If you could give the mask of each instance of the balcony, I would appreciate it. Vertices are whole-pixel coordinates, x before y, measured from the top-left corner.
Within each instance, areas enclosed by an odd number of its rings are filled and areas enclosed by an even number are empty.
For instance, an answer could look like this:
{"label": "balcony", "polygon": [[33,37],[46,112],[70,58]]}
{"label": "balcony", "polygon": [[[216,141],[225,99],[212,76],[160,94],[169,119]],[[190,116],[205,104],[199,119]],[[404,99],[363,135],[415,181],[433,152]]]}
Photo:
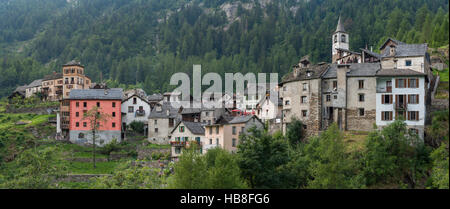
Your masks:
{"label": "balcony", "polygon": [[180,146],[184,147],[186,145],[186,141],[170,141],[170,144],[173,146],[180,147]]}
{"label": "balcony", "polygon": [[396,110],[407,110],[407,104],[405,102],[401,103],[396,102],[395,104],[394,102],[394,106]]}
{"label": "balcony", "polygon": [[135,115],[136,116],[145,116],[145,110],[136,110]]}

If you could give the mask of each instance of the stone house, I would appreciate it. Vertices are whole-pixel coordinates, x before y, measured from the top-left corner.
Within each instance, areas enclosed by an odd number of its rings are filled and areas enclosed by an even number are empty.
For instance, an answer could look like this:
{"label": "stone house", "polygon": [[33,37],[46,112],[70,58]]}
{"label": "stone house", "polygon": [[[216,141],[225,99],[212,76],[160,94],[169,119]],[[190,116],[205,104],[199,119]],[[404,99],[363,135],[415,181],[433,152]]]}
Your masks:
{"label": "stone house", "polygon": [[53,74],[48,75],[44,76],[43,80],[42,81],[42,89],[44,100],[53,101],[58,101],[62,99],[63,91],[63,77],[62,73],[59,73],[53,72]]}
{"label": "stone house", "polygon": [[260,129],[264,128],[263,122],[254,115],[248,115],[244,116],[221,116],[214,124],[206,125],[205,128],[205,136],[201,142],[202,148],[203,153],[205,153],[210,149],[217,147],[224,149],[233,153],[237,151],[237,146],[239,143],[239,136],[244,133],[249,134],[248,130],[253,127]]}
{"label": "stone house", "polygon": [[128,94],[128,96],[123,99],[122,102],[121,108],[122,114],[122,122],[124,127],[134,121],[136,121],[143,122],[145,125],[145,129],[147,129],[148,119],[148,117],[151,111],[151,109],[150,105],[145,98],[147,97],[145,95],[141,96],[138,94]]}
{"label": "stone house", "polygon": [[32,96],[36,94],[41,92],[42,86],[42,80],[44,79],[37,79],[32,82],[27,86],[25,96],[27,98]]}
{"label": "stone house", "polygon": [[281,119],[281,114],[283,105],[283,101],[278,97],[273,97],[269,96],[273,93],[266,95],[257,105],[256,110],[258,118],[265,122],[269,120],[275,119],[277,118]]}
{"label": "stone house", "polygon": [[179,108],[174,108],[170,102],[163,102],[155,104],[155,107],[151,111],[148,117],[148,141],[153,143],[162,144],[169,144],[169,140],[171,136],[170,132],[179,121],[181,121],[181,115],[179,112]]}
{"label": "stone house", "polygon": [[205,134],[205,130],[202,123],[196,122],[184,121],[180,121],[171,131],[172,139],[170,140],[171,148],[171,155],[172,159],[177,159],[181,154],[183,149],[190,143],[197,143],[199,146]]}

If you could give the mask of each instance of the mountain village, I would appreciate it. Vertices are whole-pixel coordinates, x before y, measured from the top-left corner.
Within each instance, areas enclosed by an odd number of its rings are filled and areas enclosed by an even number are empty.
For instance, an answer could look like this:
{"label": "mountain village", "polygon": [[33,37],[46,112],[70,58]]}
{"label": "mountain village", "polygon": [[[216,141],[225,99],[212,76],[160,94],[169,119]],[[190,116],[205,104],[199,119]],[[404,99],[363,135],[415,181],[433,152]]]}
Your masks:
{"label": "mountain village", "polygon": [[[94,83],[85,74],[86,68],[79,61],[71,61],[62,66],[62,71],[48,75],[25,86],[18,87],[10,96],[27,98],[39,93],[45,101],[59,101],[59,108],[56,112],[56,138],[78,144],[92,144],[92,124],[83,117],[89,110],[95,107],[103,114],[110,115],[107,120],[99,122],[97,133],[97,145],[102,146],[115,139],[119,141],[127,140],[126,130],[135,121],[143,123],[145,135],[149,143],[160,144],[171,144],[171,160],[176,160],[181,154],[184,148],[196,143],[204,154],[211,148],[219,147],[231,152],[235,152],[239,143],[241,134],[248,133],[251,128],[262,129],[267,128],[270,133],[278,131],[286,133],[287,127],[295,118],[301,121],[307,136],[318,135],[335,122],[340,130],[359,131],[371,131],[375,125],[379,130],[397,119],[403,119],[410,131],[416,134],[422,139],[426,136],[425,125],[430,123],[430,106],[440,78],[432,73],[431,62],[427,43],[419,44],[407,44],[389,37],[379,48],[380,53],[376,53],[366,47],[356,50],[349,49],[351,34],[347,33],[339,17],[336,29],[332,36],[332,59],[330,63],[311,63],[308,56],[302,57],[289,74],[285,75],[274,90],[258,85],[258,93],[254,95],[246,95],[242,105],[236,105],[236,95],[224,95],[224,102],[234,103],[233,108],[175,108],[170,104],[181,97],[170,92],[148,95],[141,89],[124,90],[120,88],[109,88],[103,83]],[[278,98],[274,100],[269,96],[277,92]]]}

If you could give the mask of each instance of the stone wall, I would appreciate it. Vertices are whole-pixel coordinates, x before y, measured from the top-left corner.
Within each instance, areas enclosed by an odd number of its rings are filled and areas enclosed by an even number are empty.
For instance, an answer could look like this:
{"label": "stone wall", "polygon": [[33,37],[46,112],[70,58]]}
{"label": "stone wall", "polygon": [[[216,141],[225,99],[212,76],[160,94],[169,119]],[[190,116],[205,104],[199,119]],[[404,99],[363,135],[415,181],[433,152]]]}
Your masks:
{"label": "stone wall", "polygon": [[137,150],[138,155],[137,158],[139,160],[147,159],[151,159],[152,157],[152,153],[156,152],[157,153],[162,153],[164,154],[169,153],[170,155],[171,151],[170,148],[165,149],[149,148],[142,147],[138,147]]}
{"label": "stone wall", "polygon": [[373,126],[376,122],[376,110],[365,110],[365,112],[364,116],[359,116],[359,110],[357,109],[347,109],[347,130],[364,131],[371,131],[373,128]]}
{"label": "stone wall", "polygon": [[[92,144],[93,142],[92,137],[92,133],[91,131],[71,130],[70,133],[70,141],[75,144],[82,145]],[[96,144],[99,146],[103,146],[109,143],[114,139],[117,139],[119,143],[121,140],[121,131],[103,131],[101,130],[96,133]],[[80,133],[84,134],[84,138],[79,138],[80,134]]]}
{"label": "stone wall", "polygon": [[58,106],[52,107],[42,107],[24,108],[16,108],[10,105],[7,105],[5,111],[7,113],[31,113],[43,115],[50,114],[56,109],[58,108]]}

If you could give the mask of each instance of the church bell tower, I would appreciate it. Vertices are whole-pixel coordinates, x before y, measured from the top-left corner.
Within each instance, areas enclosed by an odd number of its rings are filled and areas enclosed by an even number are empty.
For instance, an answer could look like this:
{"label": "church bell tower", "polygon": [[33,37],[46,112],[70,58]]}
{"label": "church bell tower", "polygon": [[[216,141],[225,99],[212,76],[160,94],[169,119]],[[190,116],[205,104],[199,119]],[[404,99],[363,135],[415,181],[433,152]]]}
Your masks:
{"label": "church bell tower", "polygon": [[349,50],[349,36],[347,32],[345,30],[341,20],[341,17],[339,17],[339,18],[336,30],[333,34],[332,39],[332,63],[335,63],[337,59],[339,59],[341,55],[339,54],[337,49],[340,49]]}

